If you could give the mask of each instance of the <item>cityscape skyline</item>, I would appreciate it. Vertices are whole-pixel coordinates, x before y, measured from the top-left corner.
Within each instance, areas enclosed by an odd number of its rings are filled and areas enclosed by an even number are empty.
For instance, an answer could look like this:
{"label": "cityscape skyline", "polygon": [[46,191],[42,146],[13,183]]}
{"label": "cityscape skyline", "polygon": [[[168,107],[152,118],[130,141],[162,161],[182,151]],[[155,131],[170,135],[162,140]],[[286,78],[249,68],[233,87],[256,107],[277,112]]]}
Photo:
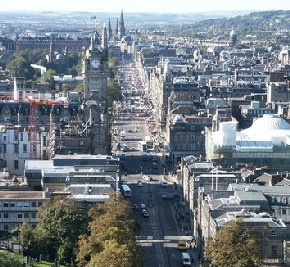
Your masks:
{"label": "cityscape skyline", "polygon": [[290,0],[253,0],[255,1],[245,0],[241,2],[222,0],[218,2],[213,0],[195,1],[186,0],[172,1],[168,1],[162,0],[157,2],[153,0],[139,1],[137,6],[135,0],[125,0],[121,1],[117,0],[110,0],[103,2],[95,2],[92,0],[84,0],[80,3],[66,0],[61,1],[53,0],[45,2],[33,0],[24,1],[16,0],[14,1],[6,1],[1,4],[1,10],[6,12],[9,11],[54,11],[67,12],[76,11],[99,12],[119,12],[120,10],[124,10],[124,12],[140,12],[163,13],[179,13],[202,12],[225,11],[235,11],[239,10],[244,11],[250,11],[255,10],[259,11],[266,10],[288,10],[290,6]]}

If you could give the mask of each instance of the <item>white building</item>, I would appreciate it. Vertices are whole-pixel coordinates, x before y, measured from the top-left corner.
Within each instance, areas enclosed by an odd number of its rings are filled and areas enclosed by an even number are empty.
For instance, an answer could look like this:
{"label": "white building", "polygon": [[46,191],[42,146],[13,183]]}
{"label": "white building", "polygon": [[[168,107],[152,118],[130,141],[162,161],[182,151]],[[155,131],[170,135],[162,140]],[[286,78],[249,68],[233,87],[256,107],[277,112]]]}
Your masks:
{"label": "white building", "polygon": [[41,159],[46,158],[48,146],[48,132],[44,130],[42,131],[36,132],[35,131],[33,145],[30,139],[32,135],[27,128],[17,125],[13,126],[0,126],[0,167],[7,168],[12,175],[23,175],[24,167],[24,162],[29,159]]}
{"label": "white building", "polygon": [[206,130],[206,155],[209,160],[217,161],[224,166],[223,164],[230,166],[234,165],[236,163],[252,163],[261,166],[267,166],[271,168],[289,169],[290,157],[290,125],[276,114],[264,114],[263,117],[257,119],[250,128],[240,131],[240,132],[236,130],[236,121],[222,122],[219,125],[218,130],[214,131],[208,128]]}

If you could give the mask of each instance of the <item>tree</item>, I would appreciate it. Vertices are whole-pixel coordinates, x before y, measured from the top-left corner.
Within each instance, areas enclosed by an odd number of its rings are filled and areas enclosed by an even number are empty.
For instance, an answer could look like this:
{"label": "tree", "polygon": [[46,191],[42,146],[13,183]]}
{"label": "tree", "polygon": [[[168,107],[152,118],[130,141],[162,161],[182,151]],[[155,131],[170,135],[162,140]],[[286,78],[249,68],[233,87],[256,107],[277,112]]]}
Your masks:
{"label": "tree", "polygon": [[120,85],[112,79],[109,79],[108,82],[107,100],[107,102],[108,108],[112,107],[113,103],[113,101],[118,101],[122,100],[122,96],[121,89]]}
{"label": "tree", "polygon": [[10,252],[6,253],[0,253],[0,266],[3,267],[12,267],[19,266],[19,259],[15,258],[12,258],[11,255],[9,255]]}
{"label": "tree", "polygon": [[[119,194],[112,194],[107,204],[102,204],[92,208],[89,213],[92,220],[90,224],[90,234],[81,236],[79,243],[78,262],[83,263],[88,263],[88,266],[141,266],[141,258],[139,249],[136,244],[135,236],[138,231],[138,226],[133,218],[131,209],[129,203]],[[122,254],[121,259],[112,259],[112,257],[118,257]],[[96,265],[98,261],[103,263],[102,264]],[[106,257],[111,254],[115,256]]]}
{"label": "tree", "polygon": [[215,238],[209,241],[206,247],[205,252],[205,261],[204,266],[227,267],[255,267],[262,266],[262,258],[260,254],[259,248],[260,240],[256,231],[251,228],[246,227],[244,222],[241,220],[233,220],[219,230],[218,230]]}
{"label": "tree", "polygon": [[88,265],[88,267],[121,267],[119,266],[126,267],[131,267],[136,265],[132,265],[132,256],[133,258],[132,252],[129,247],[125,244],[124,245],[120,245],[114,240],[106,240],[104,243],[104,250],[103,250],[99,253],[94,255]]}
{"label": "tree", "polygon": [[47,250],[59,259],[61,262],[68,263],[74,262],[76,255],[77,248],[79,236],[85,231],[87,224],[87,216],[79,209],[74,205],[73,201],[69,199],[56,198],[41,206],[38,212],[38,216],[39,222],[36,228],[37,233],[42,233],[42,240],[47,243]]}

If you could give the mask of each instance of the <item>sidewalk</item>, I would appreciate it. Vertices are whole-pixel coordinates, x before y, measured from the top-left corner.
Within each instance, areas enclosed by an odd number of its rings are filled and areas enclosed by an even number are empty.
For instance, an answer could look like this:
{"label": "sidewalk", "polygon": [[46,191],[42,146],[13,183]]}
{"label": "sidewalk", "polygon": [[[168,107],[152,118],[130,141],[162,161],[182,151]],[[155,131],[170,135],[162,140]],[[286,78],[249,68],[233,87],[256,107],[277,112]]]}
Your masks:
{"label": "sidewalk", "polygon": [[[172,200],[171,205],[175,219],[178,229],[179,234],[185,239],[188,240],[188,247],[187,252],[191,255],[192,261],[193,262],[192,266],[198,267],[200,266],[198,258],[198,253],[196,248],[195,247],[195,238],[193,235],[193,230],[191,227],[191,220],[190,216],[189,209],[184,201],[182,201],[182,193],[179,187],[176,191],[181,197],[180,199],[176,199]],[[164,177],[168,182],[177,183],[177,179],[176,176],[169,175],[165,175]]]}

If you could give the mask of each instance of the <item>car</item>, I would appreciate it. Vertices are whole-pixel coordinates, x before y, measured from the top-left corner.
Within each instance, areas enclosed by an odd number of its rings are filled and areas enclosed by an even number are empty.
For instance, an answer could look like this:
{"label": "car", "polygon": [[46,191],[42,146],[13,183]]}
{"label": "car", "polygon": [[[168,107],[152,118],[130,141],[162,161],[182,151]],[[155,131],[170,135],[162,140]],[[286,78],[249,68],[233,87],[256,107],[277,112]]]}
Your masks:
{"label": "car", "polygon": [[168,186],[168,182],[164,181],[166,180],[162,180],[159,182],[161,186],[166,187]]}
{"label": "car", "polygon": [[140,204],[140,206],[141,210],[146,209],[146,204],[142,204],[144,203]]}
{"label": "car", "polygon": [[144,218],[148,218],[150,216],[147,210],[143,210],[142,213],[142,214]]}
{"label": "car", "polygon": [[191,266],[191,258],[189,254],[190,253],[184,252],[182,252],[182,262],[183,266]]}
{"label": "car", "polygon": [[166,199],[164,200],[169,199],[167,200],[171,199],[174,199],[174,195],[172,194],[163,194],[162,197],[162,199]]}
{"label": "car", "polygon": [[143,175],[143,177],[142,178],[146,181],[152,181],[153,179],[151,176],[147,175]]}
{"label": "car", "polygon": [[186,250],[187,248],[187,244],[186,240],[180,240],[179,239],[178,244],[177,246],[179,250]]}
{"label": "car", "polygon": [[137,184],[138,187],[142,187],[143,186],[142,181],[138,181]]}

